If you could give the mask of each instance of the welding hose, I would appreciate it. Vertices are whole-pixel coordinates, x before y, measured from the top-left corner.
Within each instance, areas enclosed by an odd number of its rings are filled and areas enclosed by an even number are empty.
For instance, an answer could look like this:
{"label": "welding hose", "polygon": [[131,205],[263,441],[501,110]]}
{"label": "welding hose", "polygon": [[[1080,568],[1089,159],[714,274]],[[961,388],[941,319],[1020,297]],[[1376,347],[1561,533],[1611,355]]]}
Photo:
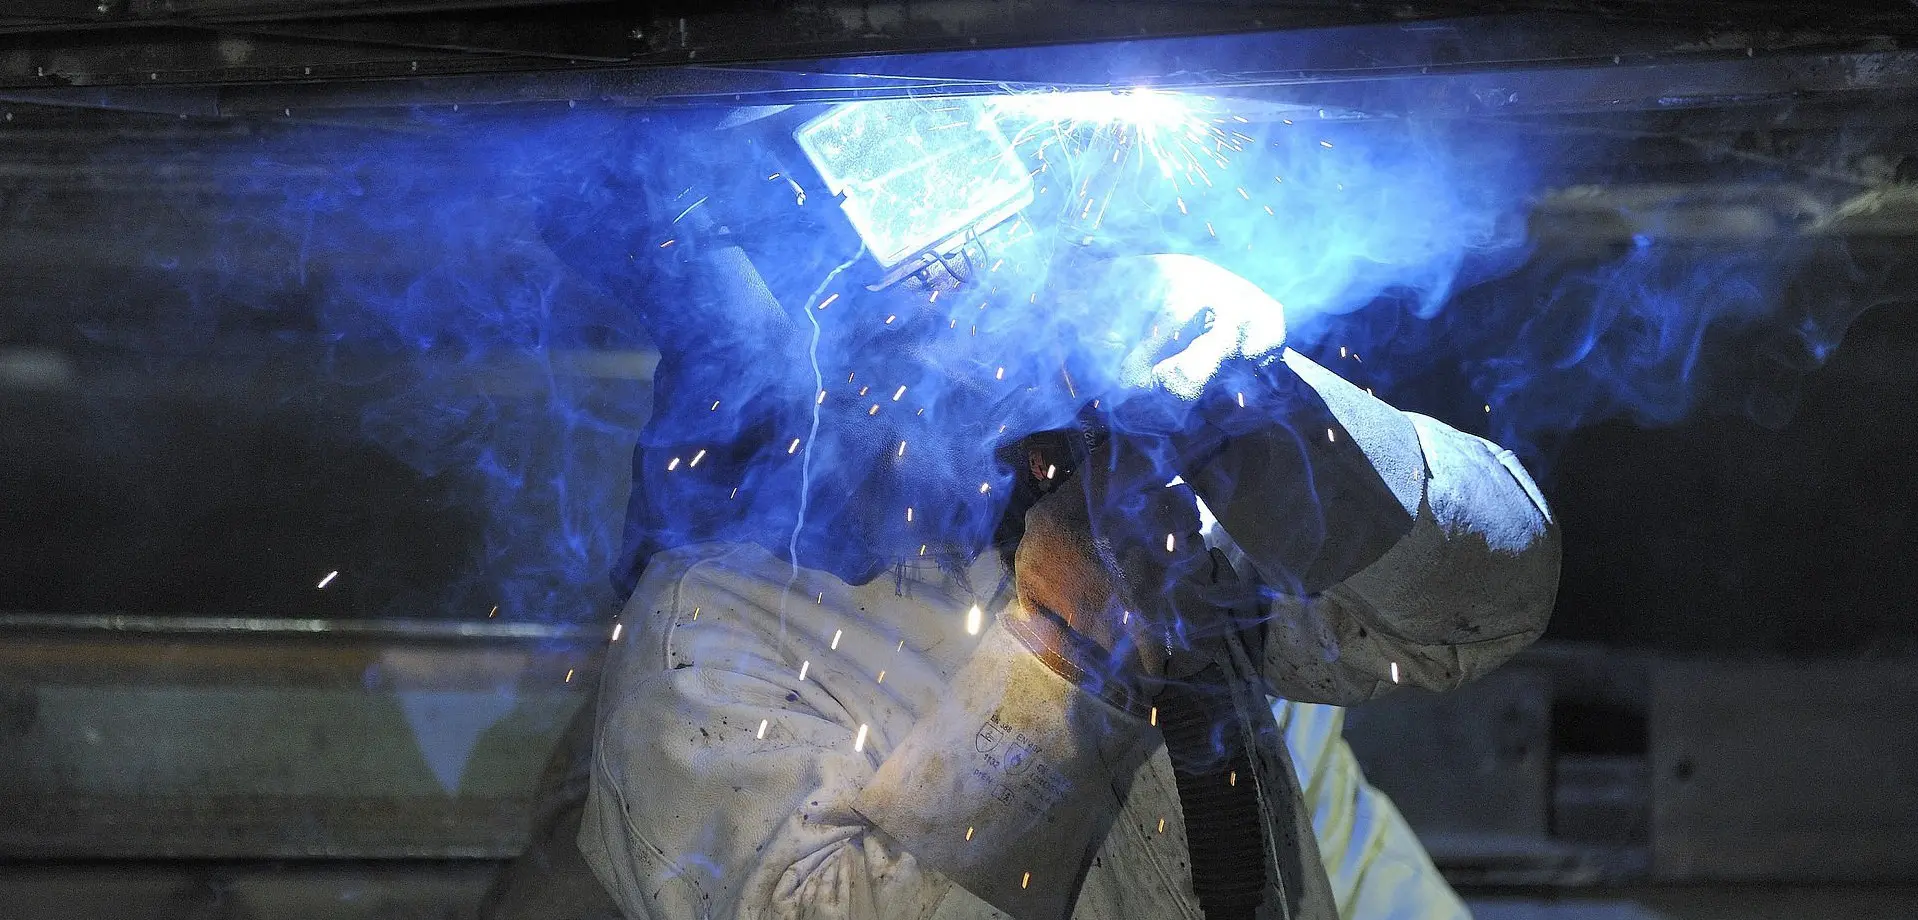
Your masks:
{"label": "welding hose", "polygon": [[1171,759],[1179,799],[1184,815],[1193,886],[1207,920],[1252,920],[1267,887],[1262,819],[1253,767],[1235,725],[1237,718],[1221,671],[1215,664],[1186,682],[1169,685],[1155,698],[1159,727]]}
{"label": "welding hose", "polygon": [[[1303,915],[1330,898],[1308,897],[1307,892],[1327,894],[1322,872],[1306,852],[1317,852],[1313,841],[1295,839],[1313,832],[1302,816],[1302,795],[1266,698],[1264,681],[1248,649],[1260,647],[1262,629],[1246,626],[1218,592],[1219,566],[1231,566],[1220,553],[1208,550],[1213,563],[1208,576],[1201,566],[1176,577],[1168,568],[1159,575],[1199,581],[1165,596],[1170,604],[1155,619],[1164,623],[1184,622],[1190,646],[1174,650],[1169,637],[1166,678],[1155,681],[1156,721],[1168,750],[1183,815],[1194,891],[1207,920],[1307,920]],[[1113,440],[1108,428],[1089,415],[1079,419],[1068,477],[1096,456],[1138,450],[1125,439]],[[1152,568],[1156,552],[1133,559]],[[1306,872],[1319,872],[1318,885],[1307,879]]]}
{"label": "welding hose", "polygon": [[[1318,860],[1302,792],[1247,643],[1256,648],[1257,630],[1210,639],[1184,658],[1188,672],[1197,662],[1197,672],[1163,684],[1155,698],[1159,724],[1171,761],[1185,825],[1194,891],[1208,920],[1311,920],[1333,916],[1330,889]],[[1231,617],[1230,611],[1217,610],[1218,618]]]}

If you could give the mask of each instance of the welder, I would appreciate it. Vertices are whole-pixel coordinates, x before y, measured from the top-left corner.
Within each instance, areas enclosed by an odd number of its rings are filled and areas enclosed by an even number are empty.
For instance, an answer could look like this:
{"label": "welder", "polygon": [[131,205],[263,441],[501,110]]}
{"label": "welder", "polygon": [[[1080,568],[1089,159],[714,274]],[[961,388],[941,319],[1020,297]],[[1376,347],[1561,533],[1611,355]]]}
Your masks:
{"label": "welder", "polygon": [[[1399,411],[1284,346],[1283,308],[1251,283],[1201,258],[1175,255],[1086,260],[1047,291],[1058,303],[1123,290],[1156,321],[1100,392],[1074,392],[1082,423],[998,438],[977,430],[1012,474],[991,541],[913,529],[913,512],[977,499],[879,460],[908,448],[893,428],[863,435],[839,460],[866,450],[875,461],[812,488],[812,513],[770,529],[729,507],[756,456],[798,453],[770,433],[727,446],[696,447],[672,436],[674,403],[749,363],[803,366],[804,331],[748,269],[752,260],[722,241],[687,259],[705,297],[759,303],[722,321],[695,310],[660,319],[659,411],[635,459],[633,586],[602,676],[579,851],[627,917],[1136,918],[1223,916],[1194,857],[1241,823],[1210,823],[1181,784],[1194,768],[1173,760],[1168,689],[1191,675],[1186,653],[1206,627],[1201,608],[1250,610],[1228,630],[1248,646],[1297,783],[1276,848],[1288,854],[1287,890],[1268,917],[1438,918],[1468,915],[1388,800],[1366,784],[1341,736],[1341,709],[1404,686],[1449,690],[1494,668],[1543,632],[1557,584],[1559,534],[1538,488],[1509,452],[1429,418]],[[548,241],[577,266],[611,265],[584,235]],[[925,347],[901,347],[886,360],[938,364]],[[816,373],[785,392],[810,411]],[[936,291],[966,279],[951,269],[920,279]],[[761,403],[778,403],[776,386],[754,392]]]}

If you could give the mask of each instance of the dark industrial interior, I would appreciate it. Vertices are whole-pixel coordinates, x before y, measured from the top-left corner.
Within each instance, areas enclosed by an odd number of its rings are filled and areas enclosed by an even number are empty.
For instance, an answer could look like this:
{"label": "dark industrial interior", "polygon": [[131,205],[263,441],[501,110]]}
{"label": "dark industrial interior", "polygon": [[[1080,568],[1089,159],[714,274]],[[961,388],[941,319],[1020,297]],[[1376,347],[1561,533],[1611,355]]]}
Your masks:
{"label": "dark industrial interior", "polygon": [[[1765,2],[1273,3],[1244,0],[613,3],[542,0],[23,0],[0,9],[0,625],[0,918],[466,917],[532,833],[534,790],[567,722],[594,685],[616,604],[612,583],[636,437],[649,412],[656,353],[637,323],[544,251],[526,199],[543,177],[489,174],[471,143],[583,118],[712,121],[733,110],[927,95],[1150,88],[1217,95],[1278,117],[1493,133],[1540,152],[1521,261],[1452,289],[1436,312],[1394,295],[1323,322],[1307,351],[1399,405],[1519,447],[1563,525],[1565,567],[1549,632],[1499,672],[1446,696],[1404,692],[1350,711],[1346,737],[1480,918],[1907,918],[1918,895],[1918,616],[1918,240],[1918,6]],[[461,266],[480,263],[539,291],[536,310],[462,288]],[[391,321],[357,305],[374,297],[450,303]],[[1521,351],[1543,371],[1508,373]]]}

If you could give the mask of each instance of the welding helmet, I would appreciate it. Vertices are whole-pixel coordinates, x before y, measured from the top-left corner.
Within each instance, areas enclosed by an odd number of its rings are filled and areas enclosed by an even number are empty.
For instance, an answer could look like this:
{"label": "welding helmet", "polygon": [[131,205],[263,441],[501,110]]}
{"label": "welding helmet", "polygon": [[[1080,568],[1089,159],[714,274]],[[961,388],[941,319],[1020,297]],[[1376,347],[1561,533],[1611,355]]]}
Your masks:
{"label": "welding helmet", "polygon": [[[556,195],[541,222],[549,246],[580,274],[640,311],[661,352],[651,415],[636,451],[623,558],[614,581],[629,590],[648,556],[671,546],[711,540],[751,542],[852,583],[868,581],[900,557],[982,550],[990,543],[1016,488],[1006,445],[1029,433],[1068,425],[1084,401],[1066,364],[1027,345],[1049,261],[1022,250],[1040,239],[1020,218],[1031,189],[1009,179],[1020,167],[978,106],[933,102],[871,108],[854,124],[846,109],[760,111],[634,140],[633,169]],[[899,161],[853,163],[848,150],[881,151],[904,144]],[[1007,158],[965,180],[959,166],[996,155]],[[961,144],[924,142],[923,135],[940,131],[972,133]]]}

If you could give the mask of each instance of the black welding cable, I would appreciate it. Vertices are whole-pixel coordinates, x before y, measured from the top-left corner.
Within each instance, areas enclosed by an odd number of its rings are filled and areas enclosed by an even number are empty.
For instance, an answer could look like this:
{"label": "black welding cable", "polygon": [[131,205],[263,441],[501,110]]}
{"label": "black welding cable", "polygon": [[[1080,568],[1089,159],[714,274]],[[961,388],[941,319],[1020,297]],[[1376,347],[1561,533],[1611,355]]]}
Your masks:
{"label": "black welding cable", "polygon": [[1223,674],[1214,665],[1187,682],[1169,685],[1155,698],[1159,726],[1171,758],[1186,831],[1194,889],[1207,920],[1253,920],[1267,886],[1265,831],[1252,765],[1236,723],[1232,699],[1223,689]]}

